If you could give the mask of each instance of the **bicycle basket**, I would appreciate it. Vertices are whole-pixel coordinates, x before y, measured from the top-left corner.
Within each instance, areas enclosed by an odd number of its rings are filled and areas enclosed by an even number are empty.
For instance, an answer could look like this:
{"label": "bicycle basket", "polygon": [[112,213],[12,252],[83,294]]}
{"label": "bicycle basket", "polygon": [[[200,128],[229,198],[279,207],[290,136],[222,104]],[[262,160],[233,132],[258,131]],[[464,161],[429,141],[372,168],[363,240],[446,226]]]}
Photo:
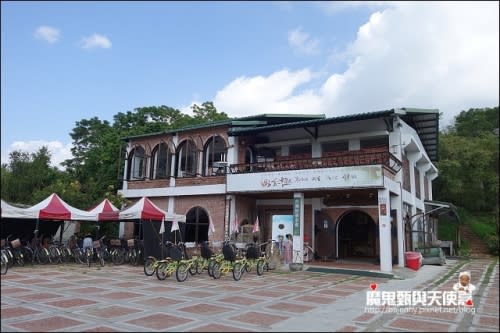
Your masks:
{"label": "bicycle basket", "polygon": [[225,244],[222,249],[224,257],[225,260],[230,261],[235,261],[236,259],[236,253],[234,249],[230,244]]}
{"label": "bicycle basket", "polygon": [[135,245],[135,239],[130,239],[128,240],[127,241],[127,246],[130,247],[134,247]]}
{"label": "bicycle basket", "polygon": [[168,252],[167,256],[173,259],[174,260],[178,261],[182,259],[182,252],[178,245],[173,245],[172,247],[168,248]]}
{"label": "bicycle basket", "polygon": [[185,243],[184,243],[186,254],[188,258],[191,258],[193,256],[198,254],[198,249],[195,242],[187,242]]}
{"label": "bicycle basket", "polygon": [[97,248],[96,249],[100,248],[100,241],[93,241],[93,248]]}
{"label": "bicycle basket", "polygon": [[0,241],[1,244],[0,245],[2,248],[5,247],[5,239],[1,239],[1,243]]}
{"label": "bicycle basket", "polygon": [[253,245],[252,245],[248,247],[246,253],[246,258],[249,259],[255,259],[259,258],[259,251],[257,247]]}
{"label": "bicycle basket", "polygon": [[121,240],[119,239],[111,239],[110,241],[110,245],[113,246],[121,246]]}
{"label": "bicycle basket", "polygon": [[11,244],[13,248],[17,248],[21,246],[21,243],[18,237],[17,239],[16,239],[12,241],[11,240]]}
{"label": "bicycle basket", "polygon": [[206,259],[208,259],[212,257],[213,253],[211,249],[209,248],[207,243],[202,243],[201,248],[201,256]]}

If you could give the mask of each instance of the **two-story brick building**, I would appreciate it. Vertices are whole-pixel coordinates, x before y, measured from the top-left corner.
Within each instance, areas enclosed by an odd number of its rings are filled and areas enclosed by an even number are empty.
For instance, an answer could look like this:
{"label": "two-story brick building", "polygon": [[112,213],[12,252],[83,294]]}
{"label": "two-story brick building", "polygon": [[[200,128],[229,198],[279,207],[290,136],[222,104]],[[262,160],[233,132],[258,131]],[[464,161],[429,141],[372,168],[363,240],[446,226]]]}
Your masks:
{"label": "two-story brick building", "polygon": [[[319,259],[359,258],[379,262],[381,271],[392,271],[392,263],[404,266],[404,252],[436,240],[437,225],[430,212],[440,207],[432,201],[432,181],[439,175],[435,165],[438,156],[439,110],[402,108],[330,118],[320,115],[263,114],[151,134],[125,138],[128,144],[122,194],[133,202],[145,195],[162,209],[186,215],[184,241],[222,240],[230,234],[230,223],[236,219],[242,239],[252,239],[251,226],[259,217],[260,231],[254,235],[262,242],[288,233],[292,233],[294,249],[301,249],[294,257],[294,261],[303,262],[303,242],[308,242]],[[125,224],[125,236],[131,236],[135,232],[132,225]],[[215,226],[215,233],[209,233],[210,218]]]}

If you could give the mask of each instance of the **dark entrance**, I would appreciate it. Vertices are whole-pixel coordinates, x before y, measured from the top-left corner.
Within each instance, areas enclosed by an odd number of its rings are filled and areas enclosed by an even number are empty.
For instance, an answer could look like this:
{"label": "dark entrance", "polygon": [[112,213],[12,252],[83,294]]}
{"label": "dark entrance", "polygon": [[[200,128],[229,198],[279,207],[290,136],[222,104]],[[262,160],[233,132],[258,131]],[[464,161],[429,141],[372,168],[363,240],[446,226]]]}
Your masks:
{"label": "dark entrance", "polygon": [[343,259],[359,258],[374,259],[376,256],[377,237],[376,226],[372,218],[366,213],[359,211],[351,211],[342,216],[337,223],[337,236],[338,242],[337,257]]}

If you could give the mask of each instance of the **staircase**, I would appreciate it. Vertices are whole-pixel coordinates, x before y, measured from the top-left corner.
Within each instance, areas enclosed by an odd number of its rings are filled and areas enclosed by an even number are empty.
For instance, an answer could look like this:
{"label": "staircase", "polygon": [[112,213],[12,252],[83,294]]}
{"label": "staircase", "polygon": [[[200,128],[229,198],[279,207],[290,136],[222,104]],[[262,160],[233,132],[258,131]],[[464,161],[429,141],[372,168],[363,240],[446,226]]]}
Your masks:
{"label": "staircase", "polygon": [[480,257],[485,257],[490,256],[487,245],[485,244],[483,240],[472,231],[468,225],[462,225],[461,232],[461,236],[463,240],[467,241],[470,247],[471,253],[470,251],[470,256],[475,258]]}

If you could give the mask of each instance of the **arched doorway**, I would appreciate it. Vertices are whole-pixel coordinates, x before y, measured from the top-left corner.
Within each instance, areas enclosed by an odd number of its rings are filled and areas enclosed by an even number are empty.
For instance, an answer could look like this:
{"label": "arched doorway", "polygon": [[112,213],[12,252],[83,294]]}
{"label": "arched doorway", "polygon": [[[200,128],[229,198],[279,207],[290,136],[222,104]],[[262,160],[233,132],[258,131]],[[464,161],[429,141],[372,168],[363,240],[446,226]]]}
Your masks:
{"label": "arched doorway", "polygon": [[339,219],[337,223],[337,257],[343,259],[376,259],[377,252],[376,250],[378,243],[377,238],[378,235],[375,223],[371,217],[365,212],[355,210],[347,212],[342,216]]}
{"label": "arched doorway", "polygon": [[201,207],[195,207],[190,209],[186,215],[186,222],[185,237],[184,242],[194,242],[199,243],[203,241],[208,241],[208,237],[209,219],[206,210]]}

